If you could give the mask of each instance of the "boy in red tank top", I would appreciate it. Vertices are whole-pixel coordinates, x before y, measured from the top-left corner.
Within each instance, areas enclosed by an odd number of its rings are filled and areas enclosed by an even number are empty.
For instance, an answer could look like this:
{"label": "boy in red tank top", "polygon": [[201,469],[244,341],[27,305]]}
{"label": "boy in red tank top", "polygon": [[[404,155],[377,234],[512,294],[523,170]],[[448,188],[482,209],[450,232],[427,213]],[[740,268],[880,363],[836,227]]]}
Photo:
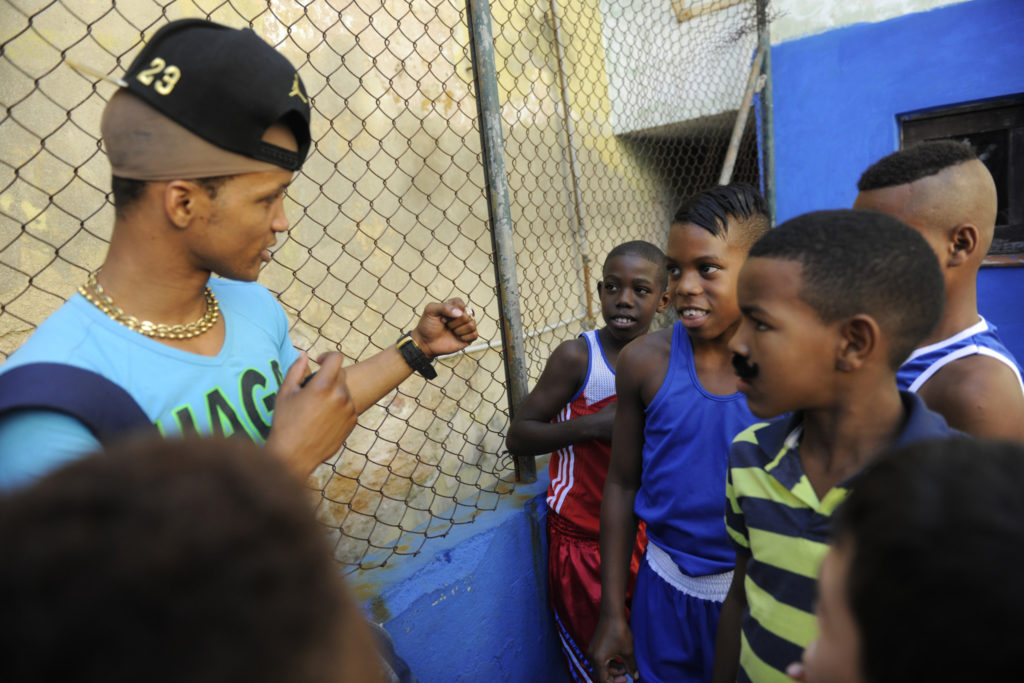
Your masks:
{"label": "boy in red tank top", "polygon": [[[615,247],[607,256],[598,289],[604,326],[561,344],[553,351],[537,384],[518,409],[507,436],[508,449],[516,455],[540,455],[552,452],[549,468],[551,482],[548,489],[549,593],[561,646],[570,674],[575,681],[593,681],[593,672],[585,654],[598,620],[600,597],[599,519],[603,489],[609,463],[611,434],[615,411],[615,366],[622,347],[648,331],[655,314],[668,306],[664,253],[657,247],[644,241],[631,241]],[[634,580],[642,552],[641,531],[630,572]]]}

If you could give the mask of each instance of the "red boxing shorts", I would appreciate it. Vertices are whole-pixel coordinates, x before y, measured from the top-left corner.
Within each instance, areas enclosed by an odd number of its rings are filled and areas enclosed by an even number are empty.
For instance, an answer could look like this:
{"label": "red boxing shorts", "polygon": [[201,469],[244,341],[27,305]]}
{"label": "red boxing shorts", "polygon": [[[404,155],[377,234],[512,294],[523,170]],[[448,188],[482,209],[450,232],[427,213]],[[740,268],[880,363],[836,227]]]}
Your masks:
{"label": "red boxing shorts", "polygon": [[[592,683],[593,671],[586,655],[588,645],[595,632],[599,617],[601,592],[599,540],[565,518],[549,510],[547,516],[547,531],[549,547],[548,574],[550,603],[554,615],[561,646],[572,680],[582,683]],[[641,521],[632,558],[626,596],[628,610],[647,540],[644,526]]]}

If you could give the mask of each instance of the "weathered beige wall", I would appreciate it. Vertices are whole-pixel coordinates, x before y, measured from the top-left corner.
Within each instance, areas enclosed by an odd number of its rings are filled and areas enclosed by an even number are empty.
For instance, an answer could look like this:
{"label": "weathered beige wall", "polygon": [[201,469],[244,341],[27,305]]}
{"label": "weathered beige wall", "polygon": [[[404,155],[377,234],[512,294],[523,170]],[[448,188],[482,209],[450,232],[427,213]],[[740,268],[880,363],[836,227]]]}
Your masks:
{"label": "weathered beige wall", "polygon": [[[106,200],[110,170],[97,141],[100,115],[115,86],[74,72],[69,59],[119,77],[142,42],[167,19],[204,15],[234,26],[250,25],[297,64],[313,102],[315,148],[287,194],[292,229],[259,279],[279,296],[293,323],[293,341],[312,355],[337,347],[355,361],[391,344],[428,301],[460,295],[476,309],[482,340],[469,351],[439,362],[440,377],[432,383],[414,377],[363,416],[343,452],[314,473],[321,519],[340,531],[337,554],[344,562],[374,564],[394,552],[415,552],[423,541],[422,526],[434,535],[494,504],[495,491],[508,491],[511,464],[501,456],[508,415],[496,293],[464,1],[458,0],[259,2],[255,0],[172,2],[163,10],[152,0],[111,1],[65,0],[56,4],[21,0],[0,4],[0,98],[4,107],[0,135],[0,359],[6,356],[101,263],[114,214]],[[492,11],[521,298],[531,380],[535,380],[553,346],[584,328],[586,288],[593,292],[606,251],[623,240],[643,238],[662,245],[669,212],[658,172],[613,132],[599,0],[562,3],[562,34],[582,212],[576,217],[567,136],[549,2],[492,1]],[[584,282],[584,250],[590,253],[589,276]]]}
{"label": "weathered beige wall", "polygon": [[[604,12],[603,35],[608,51],[607,69],[611,86],[612,122],[616,133],[627,133],[685,122],[736,110],[741,102],[746,81],[745,65],[750,63],[757,45],[755,2],[748,0],[722,10],[699,15],[679,22],[671,2],[651,2],[647,0],[604,0],[601,4]],[[665,50],[665,44],[701,45],[706,49]]]}

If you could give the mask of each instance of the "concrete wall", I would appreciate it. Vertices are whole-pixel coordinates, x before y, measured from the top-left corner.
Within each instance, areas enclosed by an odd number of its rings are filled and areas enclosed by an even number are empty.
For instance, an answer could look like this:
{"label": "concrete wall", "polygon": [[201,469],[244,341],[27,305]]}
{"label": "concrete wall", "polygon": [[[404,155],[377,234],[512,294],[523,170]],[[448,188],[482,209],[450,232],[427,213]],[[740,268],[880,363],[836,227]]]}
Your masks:
{"label": "concrete wall", "polygon": [[[616,135],[668,126],[736,110],[742,99],[751,57],[757,42],[754,20],[754,1],[748,2],[679,22],[670,2],[650,2],[646,0],[601,0],[602,30],[611,103],[611,122]],[[675,45],[698,46],[702,49],[665,49]]]}
{"label": "concrete wall", "polygon": [[964,1],[960,0],[772,0],[772,10],[771,41],[776,44],[828,31],[861,22],[877,22]]}
{"label": "concrete wall", "polygon": [[[851,206],[856,194],[856,182],[863,170],[877,159],[898,149],[897,114],[1024,92],[1024,3],[1019,0],[975,0],[869,24],[857,24],[772,47],[778,216],[780,221],[811,210]],[[1024,300],[1024,268],[983,268],[979,280],[979,305],[983,314],[998,325],[1005,341],[1018,358],[1024,358],[1024,322],[1019,302]]]}

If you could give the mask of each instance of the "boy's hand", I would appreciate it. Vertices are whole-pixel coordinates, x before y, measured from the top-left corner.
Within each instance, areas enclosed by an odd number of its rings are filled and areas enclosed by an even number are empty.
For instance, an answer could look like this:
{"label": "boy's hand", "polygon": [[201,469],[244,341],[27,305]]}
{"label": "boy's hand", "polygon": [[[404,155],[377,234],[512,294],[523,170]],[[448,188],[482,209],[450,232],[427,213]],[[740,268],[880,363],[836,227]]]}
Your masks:
{"label": "boy's hand", "polygon": [[792,679],[803,683],[807,683],[808,680],[805,668],[801,662],[794,662],[789,665],[786,670],[787,675]]}
{"label": "boy's hand", "polygon": [[355,426],[357,416],[346,385],[346,374],[342,366],[343,356],[339,352],[325,354],[319,358],[320,368],[304,387],[300,384],[308,371],[308,358],[304,351],[289,369],[278,391],[271,430],[266,443],[268,449],[283,460],[290,469],[302,478],[307,477],[317,465],[333,455],[342,445]]}
{"label": "boy's hand", "polygon": [[410,335],[428,358],[451,353],[463,349],[478,337],[476,322],[471,311],[460,298],[454,298],[441,303],[428,303],[416,327]]}
{"label": "boy's hand", "polygon": [[589,648],[588,655],[595,670],[596,680],[608,683],[627,683],[627,673],[635,680],[640,679],[634,656],[632,635],[625,618],[607,618],[602,615]]}

